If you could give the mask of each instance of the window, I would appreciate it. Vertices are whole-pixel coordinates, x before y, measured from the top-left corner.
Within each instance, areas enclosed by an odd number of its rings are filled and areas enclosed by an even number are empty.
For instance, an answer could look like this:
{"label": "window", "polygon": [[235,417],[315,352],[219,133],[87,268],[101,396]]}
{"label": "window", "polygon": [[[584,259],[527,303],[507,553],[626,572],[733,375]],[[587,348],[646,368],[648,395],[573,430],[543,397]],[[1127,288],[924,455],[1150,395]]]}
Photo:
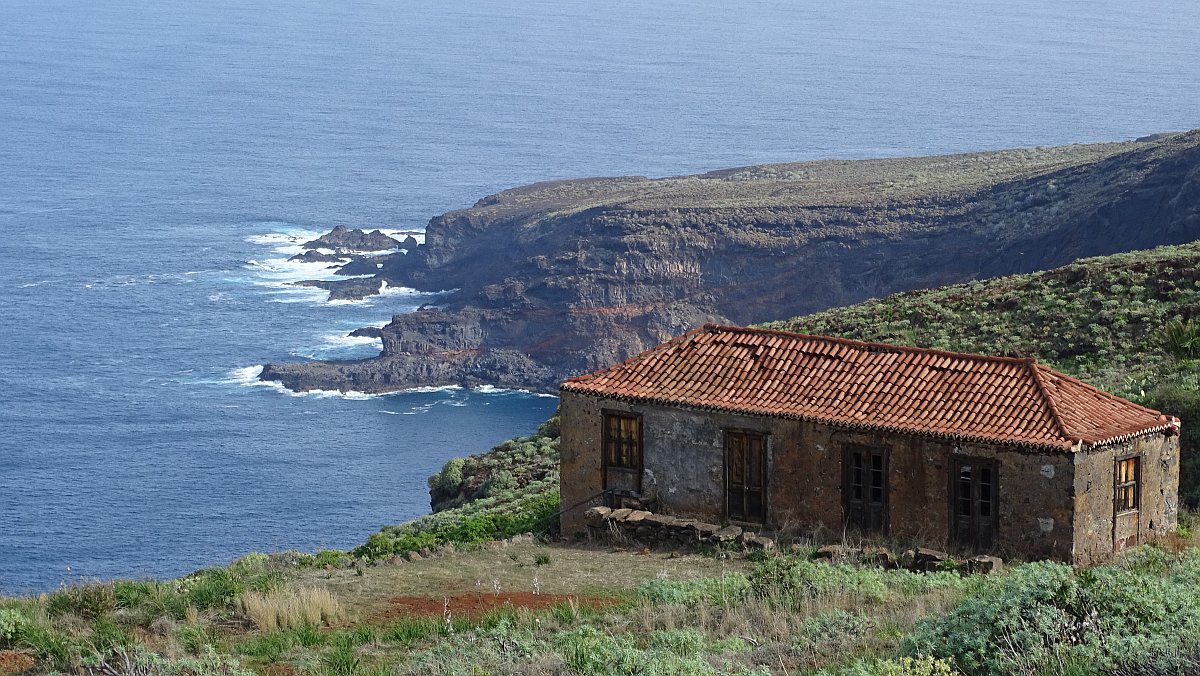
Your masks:
{"label": "window", "polygon": [[1140,457],[1116,460],[1115,485],[1115,507],[1117,513],[1138,510],[1140,494],[1139,490],[1140,468]]}
{"label": "window", "polygon": [[603,451],[605,467],[612,469],[640,470],[642,461],[641,417],[635,414],[604,413]]}

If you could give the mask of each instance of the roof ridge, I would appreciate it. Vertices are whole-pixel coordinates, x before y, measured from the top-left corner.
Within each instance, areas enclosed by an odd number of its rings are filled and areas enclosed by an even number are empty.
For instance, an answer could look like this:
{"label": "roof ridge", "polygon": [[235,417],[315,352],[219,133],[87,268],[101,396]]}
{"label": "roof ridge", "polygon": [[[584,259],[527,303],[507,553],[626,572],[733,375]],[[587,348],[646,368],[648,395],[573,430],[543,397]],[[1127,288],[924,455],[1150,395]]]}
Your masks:
{"label": "roof ridge", "polygon": [[1034,363],[1029,363],[1029,369],[1036,387],[1049,411],[1060,436],[1069,440],[1073,440],[1070,434],[1067,430],[1061,415],[1041,376],[1041,365]]}
{"label": "roof ridge", "polygon": [[1147,412],[1154,413],[1164,418],[1174,418],[1158,410],[1147,407],[1115,394],[1101,389],[1091,384],[1069,375],[1051,368],[1044,364],[1038,363],[1037,367],[1046,371],[1057,377],[1070,382],[1075,385],[1083,387],[1087,390],[1100,395],[1106,398],[1118,400],[1121,402],[1135,406]]}
{"label": "roof ridge", "polygon": [[1036,357],[1013,357],[962,352],[932,348],[859,340],[835,336],[808,334],[786,330],[707,323],[701,329],[707,332],[721,331],[760,334],[768,334],[791,338],[809,339],[842,344],[854,347],[859,347],[961,358],[966,358],[995,363],[1020,364],[1036,364]]}

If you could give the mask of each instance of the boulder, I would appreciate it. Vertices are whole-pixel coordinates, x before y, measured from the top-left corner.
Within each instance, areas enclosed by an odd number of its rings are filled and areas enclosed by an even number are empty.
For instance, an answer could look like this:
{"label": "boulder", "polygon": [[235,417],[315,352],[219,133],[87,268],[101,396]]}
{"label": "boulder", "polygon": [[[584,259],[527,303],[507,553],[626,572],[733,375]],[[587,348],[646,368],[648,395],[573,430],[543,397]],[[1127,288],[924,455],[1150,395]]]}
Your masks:
{"label": "boulder", "polygon": [[736,540],[743,534],[743,529],[737,526],[731,525],[719,530],[711,536],[712,541],[716,543],[728,543]]}
{"label": "boulder", "polygon": [[612,511],[607,517],[607,520],[619,522],[624,521],[634,510],[627,508],[621,508]]}
{"label": "boulder", "polygon": [[862,552],[860,548],[851,547],[846,545],[835,544],[820,547],[815,553],[814,558],[819,559],[825,559],[836,562],[842,562],[859,558]]}
{"label": "boulder", "polygon": [[642,520],[643,523],[649,526],[661,528],[665,529],[678,524],[678,520],[672,516],[648,513]]}
{"label": "boulder", "polygon": [[966,571],[973,574],[990,574],[997,573],[1003,570],[1004,565],[1002,558],[988,555],[979,555],[968,559],[965,565]]}
{"label": "boulder", "polygon": [[914,570],[929,572],[939,571],[944,569],[947,561],[951,560],[950,555],[942,551],[925,548],[917,548],[915,551],[915,557],[913,567]]}
{"label": "boulder", "polygon": [[899,564],[901,568],[909,570],[915,570],[916,566],[916,550],[910,549],[905,551],[900,555]]}
{"label": "boulder", "polygon": [[698,540],[706,540],[721,530],[721,527],[713,524],[701,522],[695,522],[688,525],[688,531],[691,536]]}
{"label": "boulder", "polygon": [[600,526],[608,515],[612,512],[611,508],[603,506],[597,506],[589,509],[585,512],[584,517],[587,524],[591,526]]}
{"label": "boulder", "polygon": [[359,229],[349,229],[344,225],[338,225],[328,233],[316,239],[302,244],[303,249],[314,249],[325,248],[339,250],[368,251],[382,251],[400,247],[400,243],[377,230],[367,233]]}
{"label": "boulder", "polygon": [[626,523],[635,523],[643,521],[648,516],[652,513],[644,510],[633,510],[622,520]]}
{"label": "boulder", "polygon": [[868,565],[873,565],[887,569],[895,569],[899,568],[899,561],[895,554],[889,549],[885,547],[868,547],[863,549],[860,555],[861,562]]}
{"label": "boulder", "polygon": [[317,262],[340,263],[344,262],[347,257],[343,255],[327,254],[314,249],[310,249],[301,254],[296,254],[288,259],[289,262]]}

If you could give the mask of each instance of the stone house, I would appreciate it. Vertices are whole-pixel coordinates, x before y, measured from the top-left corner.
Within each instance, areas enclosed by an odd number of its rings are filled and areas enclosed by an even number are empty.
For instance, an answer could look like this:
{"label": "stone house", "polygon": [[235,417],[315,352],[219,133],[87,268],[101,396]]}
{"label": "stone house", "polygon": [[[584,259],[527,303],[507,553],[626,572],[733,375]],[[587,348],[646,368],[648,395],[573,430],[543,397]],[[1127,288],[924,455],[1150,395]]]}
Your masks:
{"label": "stone house", "polygon": [[706,325],[611,367],[570,379],[560,387],[562,532],[583,531],[585,510],[592,505],[634,505],[674,516],[763,528],[822,528],[838,539],[843,533],[917,540],[963,553],[993,553],[1016,558],[1053,558],[1083,565],[1104,560],[1120,550],[1170,532],[1177,525],[1180,421],[1099,390],[1029,359],[973,355],[758,329]]}

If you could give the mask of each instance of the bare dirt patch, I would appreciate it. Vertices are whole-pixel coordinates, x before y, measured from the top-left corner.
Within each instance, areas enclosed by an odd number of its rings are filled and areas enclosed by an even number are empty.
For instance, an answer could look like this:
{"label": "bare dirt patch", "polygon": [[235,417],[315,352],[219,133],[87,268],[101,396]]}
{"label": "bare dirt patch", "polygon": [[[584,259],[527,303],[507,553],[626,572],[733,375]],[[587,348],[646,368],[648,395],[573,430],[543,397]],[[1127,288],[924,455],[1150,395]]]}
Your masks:
{"label": "bare dirt patch", "polygon": [[31,654],[21,651],[0,651],[0,675],[6,675],[19,674],[27,671],[33,668],[36,663],[34,658]]}
{"label": "bare dirt patch", "polygon": [[478,618],[493,610],[501,608],[524,608],[536,611],[572,601],[582,607],[598,608],[615,603],[617,599],[601,597],[585,597],[557,594],[535,594],[527,592],[508,592],[499,594],[479,593],[464,594],[439,598],[416,596],[400,596],[389,599],[389,608],[375,614],[370,618],[371,622],[382,623],[401,617],[428,616],[442,617],[448,609],[452,616]]}

